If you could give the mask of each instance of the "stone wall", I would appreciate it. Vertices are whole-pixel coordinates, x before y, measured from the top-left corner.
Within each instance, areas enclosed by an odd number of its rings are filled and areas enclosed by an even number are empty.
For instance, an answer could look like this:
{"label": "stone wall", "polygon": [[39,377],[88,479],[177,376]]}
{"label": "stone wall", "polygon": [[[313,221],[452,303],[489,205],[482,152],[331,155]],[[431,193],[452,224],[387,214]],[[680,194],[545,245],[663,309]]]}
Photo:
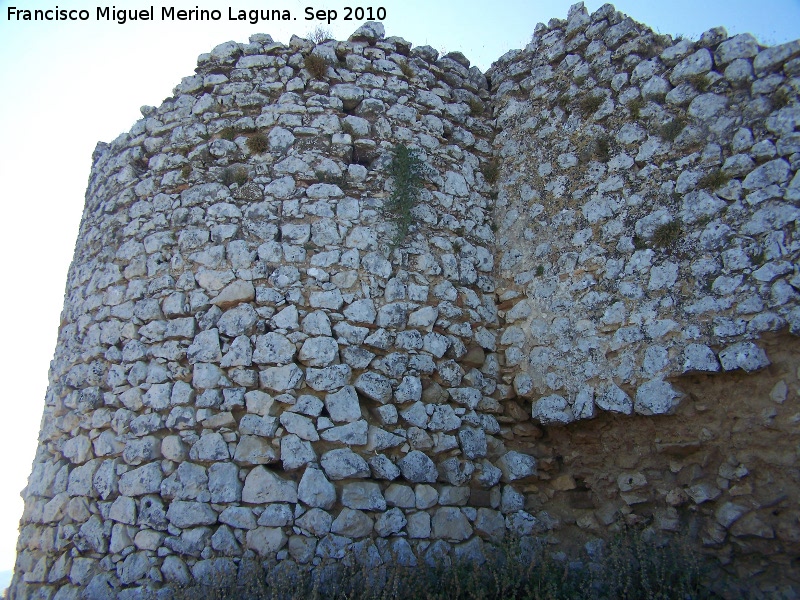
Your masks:
{"label": "stone wall", "polygon": [[788,328],[800,334],[797,219],[800,214],[800,177],[796,177],[800,137],[795,131],[799,109],[787,99],[796,98],[800,60],[783,63],[785,56],[798,53],[798,43],[762,51],[749,33],[727,39],[723,29],[709,30],[697,43],[657,35],[606,6],[590,16],[576,5],[567,20],[539,27],[528,49],[507,54],[490,70],[499,132],[495,143],[502,168],[498,200],[498,265],[504,288],[499,293],[505,328],[500,342],[508,366],[518,366],[514,393],[536,400],[533,411],[545,425],[595,417],[596,409],[648,415],[671,413],[681,396],[666,380],[688,372],[755,371],[770,363],[752,341],[765,332]]}
{"label": "stone wall", "polygon": [[[606,5],[591,16],[577,4],[566,20],[538,26],[530,46],[503,56],[485,76],[464,57],[384,36],[381,24],[367,23],[346,42],[292,39],[287,47],[264,35],[215,47],[160,107],[145,107],[133,129],[95,152],[81,228],[69,277],[38,450],[25,498],[12,598],[138,597],[142,590],[230,571],[245,557],[310,565],[347,556],[365,564],[435,562],[452,556],[480,561],[485,545],[509,535],[534,535],[558,547],[594,543],[624,523],[648,525],[655,536],[689,528],[721,567],[745,579],[798,561],[797,337],[800,327],[798,253],[800,42],[763,49],[747,34],[730,38],[719,28],[692,42],[657,35]],[[410,229],[399,244],[397,218],[385,208],[393,188],[389,167],[396,145],[413,147],[427,168]],[[748,422],[752,443],[731,442]]]}

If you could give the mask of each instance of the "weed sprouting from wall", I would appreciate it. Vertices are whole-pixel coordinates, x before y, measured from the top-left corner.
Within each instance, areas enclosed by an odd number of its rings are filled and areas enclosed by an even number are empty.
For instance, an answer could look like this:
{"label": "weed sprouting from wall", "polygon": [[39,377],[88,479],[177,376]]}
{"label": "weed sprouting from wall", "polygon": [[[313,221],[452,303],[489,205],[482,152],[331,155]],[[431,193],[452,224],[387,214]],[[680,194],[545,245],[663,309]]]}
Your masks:
{"label": "weed sprouting from wall", "polygon": [[610,138],[605,135],[601,135],[595,140],[594,151],[594,155],[599,161],[606,162],[610,159],[611,153]]}
{"label": "weed sprouting from wall", "polygon": [[674,142],[683,130],[686,124],[685,120],[679,117],[677,117],[662,125],[658,133],[665,141]]}
{"label": "weed sprouting from wall", "polygon": [[779,109],[787,106],[791,103],[792,97],[791,93],[787,87],[781,87],[775,91],[771,98],[774,109]]}
{"label": "weed sprouting from wall", "polygon": [[641,110],[647,105],[643,98],[639,97],[628,103],[627,107],[633,120],[638,121],[641,117]]}
{"label": "weed sprouting from wall", "polygon": [[557,97],[555,101],[555,105],[565,112],[569,112],[569,108],[571,100],[568,94],[562,93]]}
{"label": "weed sprouting from wall", "polygon": [[673,220],[666,223],[661,224],[653,231],[652,242],[655,247],[664,248],[668,248],[674,246],[680,239],[682,228],[681,222],[677,220]]}
{"label": "weed sprouting from wall", "polygon": [[594,95],[584,95],[579,101],[579,107],[584,116],[588,116],[594,114],[603,104],[605,100],[604,96]]}
{"label": "weed sprouting from wall", "polygon": [[248,148],[252,153],[256,154],[260,154],[265,152],[268,150],[269,146],[268,140],[266,136],[262,134],[257,134],[248,138],[246,143]]}
{"label": "weed sprouting from wall", "polygon": [[698,189],[706,189],[715,190],[727,184],[730,179],[730,177],[720,170],[718,169],[710,172],[701,177],[697,184]]}
{"label": "weed sprouting from wall", "polygon": [[470,114],[473,116],[479,116],[483,114],[485,110],[484,103],[478,98],[469,98],[468,103],[470,110]]}
{"label": "weed sprouting from wall", "polygon": [[220,138],[228,141],[232,141],[235,139],[236,135],[234,128],[229,126],[222,129],[219,133]]}
{"label": "weed sprouting from wall", "polygon": [[498,181],[500,173],[500,163],[499,158],[495,157],[481,165],[481,173],[483,174],[484,178],[488,184],[493,185]]}
{"label": "weed sprouting from wall", "polygon": [[704,93],[708,90],[710,86],[710,82],[708,78],[705,73],[688,76],[687,80],[699,93]]}
{"label": "weed sprouting from wall", "polygon": [[554,554],[534,538],[508,539],[491,548],[485,563],[480,564],[466,560],[451,562],[422,562],[413,567],[403,566],[401,560],[392,560],[383,565],[370,567],[347,561],[326,560],[312,570],[290,564],[242,564],[238,578],[234,572],[220,571],[203,583],[184,587],[168,586],[176,600],[219,600],[231,598],[254,598],[274,600],[288,598],[326,598],[338,600],[401,600],[423,598],[431,600],[508,598],[541,599],[574,598],[598,599],[602,598],[653,599],[663,600],[710,597],[700,583],[704,570],[704,563],[688,542],[678,537],[659,542],[638,531],[624,530],[609,542],[596,545],[592,556],[584,552],[571,561],[564,553]]}
{"label": "weed sprouting from wall", "polygon": [[240,186],[244,185],[248,180],[249,176],[246,168],[241,166],[235,167],[228,167],[223,171],[222,182],[224,185],[229,186],[235,183]]}
{"label": "weed sprouting from wall", "polygon": [[327,74],[328,64],[326,59],[321,56],[314,54],[310,54],[305,57],[304,64],[305,68],[313,78],[321,79]]}
{"label": "weed sprouting from wall", "polygon": [[384,212],[397,225],[397,232],[393,242],[394,247],[399,245],[406,236],[412,220],[411,211],[418,201],[422,186],[422,179],[429,169],[421,159],[417,150],[398,144],[392,149],[392,159],[388,169],[393,180],[393,190],[385,205]]}
{"label": "weed sprouting from wall", "polygon": [[415,74],[414,70],[408,62],[404,60],[398,60],[397,63],[401,71],[405,77],[409,79],[413,78]]}

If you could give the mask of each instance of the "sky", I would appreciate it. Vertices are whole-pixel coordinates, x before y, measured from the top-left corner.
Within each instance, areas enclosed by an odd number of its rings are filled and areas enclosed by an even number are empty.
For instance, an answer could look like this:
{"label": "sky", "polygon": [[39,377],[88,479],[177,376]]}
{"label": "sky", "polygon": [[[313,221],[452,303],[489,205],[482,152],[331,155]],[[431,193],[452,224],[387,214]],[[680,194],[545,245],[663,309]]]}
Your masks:
{"label": "sky", "polygon": [[[252,33],[270,33],[277,41],[288,42],[292,34],[307,36],[317,25],[328,29],[336,39],[346,39],[361,22],[344,20],[346,6],[385,7],[387,36],[397,35],[417,45],[430,45],[442,52],[459,50],[483,71],[509,49],[525,47],[537,23],[566,17],[571,1],[551,0],[377,0],[374,4],[316,0],[230,0],[230,4],[209,0],[180,4],[116,1],[115,8],[143,9],[155,7],[156,21],[125,23],[95,20],[97,8],[108,5],[81,1],[0,0],[0,317],[0,374],[3,414],[0,423],[0,572],[13,569],[18,524],[23,505],[19,495],[30,473],[47,386],[47,374],[56,341],[68,267],[72,257],[93,150],[98,141],[110,142],[140,119],[139,107],[160,104],[183,77],[193,74],[197,56],[226,41],[246,42]],[[763,44],[775,45],[800,38],[800,0],[676,0],[644,3],[640,0],[619,0],[615,8],[663,34],[682,35],[696,39],[709,28],[724,25],[730,35],[751,31]],[[7,19],[9,9],[65,9],[89,9],[90,21],[26,22]],[[224,19],[213,22],[160,22],[160,7],[221,9]],[[296,20],[263,22],[256,25],[226,19],[229,9],[288,9]],[[330,22],[304,19],[307,8],[337,12],[337,20]],[[590,13],[598,9],[603,2],[586,1]]]}

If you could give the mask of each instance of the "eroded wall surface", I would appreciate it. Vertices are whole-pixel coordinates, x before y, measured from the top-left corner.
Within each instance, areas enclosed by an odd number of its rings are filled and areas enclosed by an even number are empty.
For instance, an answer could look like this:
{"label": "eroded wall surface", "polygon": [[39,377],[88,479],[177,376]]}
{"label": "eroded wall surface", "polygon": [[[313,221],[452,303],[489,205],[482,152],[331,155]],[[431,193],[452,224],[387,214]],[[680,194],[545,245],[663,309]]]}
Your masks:
{"label": "eroded wall surface", "polygon": [[[243,557],[313,565],[327,558],[410,565],[456,557],[481,561],[484,545],[510,534],[535,536],[564,547],[604,537],[623,523],[649,526],[656,536],[689,529],[723,569],[745,580],[762,573],[771,586],[793,583],[776,565],[797,565],[797,331],[800,116],[797,100],[800,42],[764,49],[750,37],[712,29],[697,42],[660,37],[606,5],[591,16],[577,4],[566,19],[538,26],[530,46],[503,56],[485,76],[458,52],[447,55],[385,35],[380,24],[366,24],[347,42],[274,41],[265,34],[215,47],[160,107],[145,107],[133,130],[96,150],[52,368],[37,455],[25,497],[12,598],[137,597],[143,590],[234,572]],[[393,188],[388,166],[396,144],[414,147],[428,169],[408,233],[398,245],[396,217],[384,208]]]}
{"label": "eroded wall surface", "polygon": [[749,33],[727,39],[723,30],[708,31],[698,42],[672,41],[605,7],[590,16],[577,8],[566,21],[539,28],[528,49],[507,54],[490,70],[498,118],[497,150],[502,167],[497,204],[499,273],[506,288],[499,293],[505,327],[501,339],[507,365],[519,368],[514,383],[516,394],[538,400],[533,411],[546,423],[565,423],[594,416],[597,409],[648,415],[670,413],[680,396],[666,379],[689,372],[756,371],[769,361],[752,341],[766,331],[800,330],[797,302],[797,226],[800,180],[796,177],[798,152],[797,113],[797,61],[783,62],[798,44],[761,51]]}

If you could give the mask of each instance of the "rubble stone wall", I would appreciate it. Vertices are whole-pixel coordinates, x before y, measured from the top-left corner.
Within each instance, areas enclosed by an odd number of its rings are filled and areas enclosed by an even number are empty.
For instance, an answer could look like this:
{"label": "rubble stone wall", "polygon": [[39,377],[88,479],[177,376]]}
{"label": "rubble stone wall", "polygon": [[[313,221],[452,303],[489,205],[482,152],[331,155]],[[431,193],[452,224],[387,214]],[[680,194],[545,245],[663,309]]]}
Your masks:
{"label": "rubble stone wall", "polygon": [[[555,545],[599,539],[624,523],[648,525],[659,536],[691,526],[708,552],[737,576],[774,575],[774,565],[796,564],[799,555],[796,397],[798,392],[800,157],[800,41],[765,49],[746,33],[732,38],[716,28],[695,42],[659,36],[606,5],[591,16],[579,3],[565,19],[538,26],[528,48],[507,53],[484,75],[459,53],[445,55],[384,34],[382,25],[368,22],[347,41],[275,43],[267,34],[217,46],[159,107],[145,107],[133,129],[95,152],[31,478],[26,491],[11,598],[137,597],[142,590],[231,572],[245,558],[313,565],[327,558],[410,565],[456,557],[480,561],[485,546],[510,534],[538,537]],[[387,207],[394,183],[389,173],[397,145],[413,148],[427,168],[406,236]],[[753,444],[731,441],[747,422]]]}

